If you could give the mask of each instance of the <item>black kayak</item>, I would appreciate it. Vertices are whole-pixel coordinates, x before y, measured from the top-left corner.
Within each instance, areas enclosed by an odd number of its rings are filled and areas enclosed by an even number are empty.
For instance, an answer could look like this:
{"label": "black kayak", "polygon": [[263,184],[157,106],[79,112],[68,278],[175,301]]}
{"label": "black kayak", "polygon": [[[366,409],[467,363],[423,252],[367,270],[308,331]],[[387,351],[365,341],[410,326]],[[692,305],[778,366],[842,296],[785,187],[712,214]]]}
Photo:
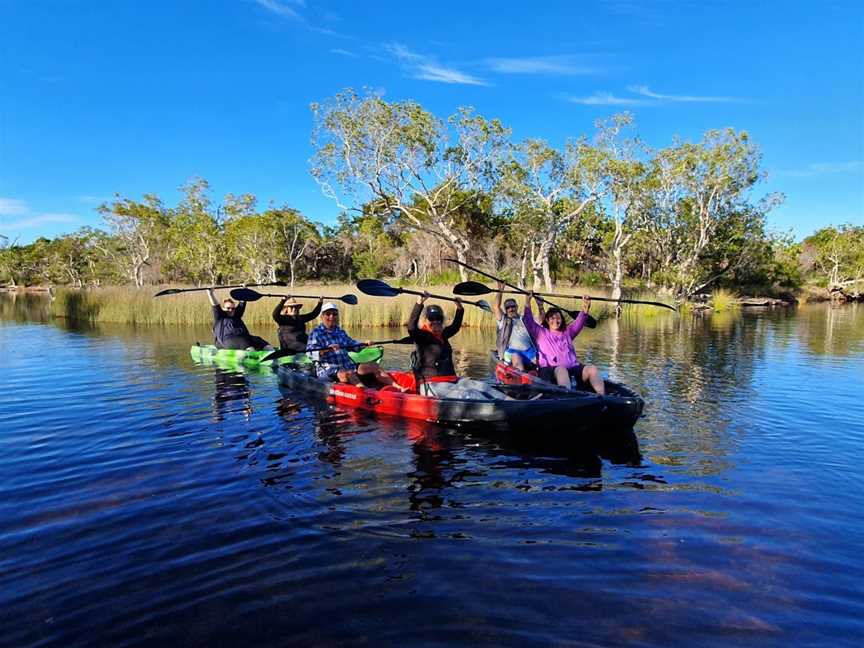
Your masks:
{"label": "black kayak", "polygon": [[[608,429],[631,429],[642,414],[644,407],[644,400],[627,386],[613,381],[604,380],[606,394],[603,397],[605,408],[599,421],[602,427]],[[495,368],[496,379],[501,383],[519,385],[523,385],[528,389],[534,389],[547,393],[559,391],[576,395],[596,395],[593,390],[581,390],[574,387],[567,389],[539,378],[535,373],[522,371],[498,359],[497,354],[493,351],[492,356],[496,363]]]}
{"label": "black kayak", "polygon": [[505,392],[509,398],[481,400],[431,397],[414,393],[403,393],[390,387],[380,389],[333,382],[318,377],[301,368],[283,364],[277,368],[281,385],[289,391],[314,395],[337,405],[383,415],[424,421],[447,427],[464,429],[507,444],[571,456],[589,452],[596,455],[592,433],[604,411],[604,399],[594,394],[576,394],[570,393],[540,394],[521,385],[493,385],[497,389]]}

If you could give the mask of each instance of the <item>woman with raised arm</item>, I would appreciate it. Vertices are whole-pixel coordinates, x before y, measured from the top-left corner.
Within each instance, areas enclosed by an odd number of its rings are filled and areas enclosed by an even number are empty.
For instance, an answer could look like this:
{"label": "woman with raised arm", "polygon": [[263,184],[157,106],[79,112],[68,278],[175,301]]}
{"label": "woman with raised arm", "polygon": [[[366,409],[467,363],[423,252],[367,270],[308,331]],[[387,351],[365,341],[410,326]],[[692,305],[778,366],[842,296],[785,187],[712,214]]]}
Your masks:
{"label": "woman with raised arm", "polygon": [[[459,378],[456,373],[452,357],[452,349],[449,340],[460,330],[464,313],[464,308],[461,300],[456,298],[457,306],[453,320],[449,325],[445,326],[443,309],[434,303],[428,306],[424,310],[423,306],[430,294],[424,291],[415,304],[409,317],[407,328],[409,335],[415,344],[415,350],[412,367],[417,384],[418,394],[441,398],[456,398],[480,400],[502,398],[507,398],[504,394],[481,381],[468,378]],[[420,319],[421,313],[425,315],[421,326]]]}
{"label": "woman with raised arm", "polygon": [[582,310],[570,324],[566,326],[563,312],[557,307],[549,308],[542,317],[542,326],[534,318],[531,308],[531,298],[535,300],[540,308],[540,300],[532,291],[526,297],[523,318],[524,324],[537,345],[539,358],[539,374],[541,378],[567,388],[571,388],[571,378],[575,378],[578,386],[589,384],[598,395],[605,395],[604,381],[597,367],[593,365],[583,365],[576,355],[572,342],[582,329],[588,316],[591,303],[590,297],[583,297]]}
{"label": "woman with raised arm", "polygon": [[321,311],[324,297],[319,297],[315,308],[308,313],[300,314],[301,303],[288,296],[281,299],[274,309],[272,316],[278,327],[278,334],[280,345],[280,349],[297,353],[302,353],[306,350],[308,339],[306,331],[306,324],[316,319]]}
{"label": "woman with raised arm", "polygon": [[213,329],[215,347],[224,349],[246,350],[250,349],[259,350],[272,350],[273,348],[267,341],[260,337],[251,335],[242,319],[245,310],[246,302],[242,301],[236,304],[232,298],[225,298],[220,304],[216,299],[213,289],[208,287],[207,292],[212,308],[214,320]]}

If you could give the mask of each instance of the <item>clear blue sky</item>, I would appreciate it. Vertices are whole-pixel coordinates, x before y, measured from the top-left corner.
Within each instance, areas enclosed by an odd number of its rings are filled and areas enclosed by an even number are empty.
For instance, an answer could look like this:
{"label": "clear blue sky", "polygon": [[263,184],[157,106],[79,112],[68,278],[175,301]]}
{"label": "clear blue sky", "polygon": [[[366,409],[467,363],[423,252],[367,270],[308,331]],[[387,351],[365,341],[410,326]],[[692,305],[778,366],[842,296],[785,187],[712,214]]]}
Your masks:
{"label": "clear blue sky", "polygon": [[761,189],[786,193],[787,201],[770,217],[771,226],[802,237],[827,224],[864,223],[864,3],[860,1],[638,1],[514,3],[504,2],[372,3],[307,0],[86,0],[0,0],[0,233],[23,243],[101,222],[93,207],[116,194],[137,198],[150,191],[175,205],[179,186],[194,175],[210,180],[217,201],[227,192],[256,194],[261,205],[288,203],[316,221],[333,222],[339,209],[322,195],[309,175],[311,102],[324,100],[346,87],[372,87],[390,100],[415,99],[441,117],[466,104],[513,127],[514,138],[541,137],[559,145],[568,137],[592,133],[594,120],[625,109],[635,113],[639,133],[651,146],[667,146],[675,135],[695,141],[708,129],[729,126],[748,131],[764,153],[764,167],[771,176]]}

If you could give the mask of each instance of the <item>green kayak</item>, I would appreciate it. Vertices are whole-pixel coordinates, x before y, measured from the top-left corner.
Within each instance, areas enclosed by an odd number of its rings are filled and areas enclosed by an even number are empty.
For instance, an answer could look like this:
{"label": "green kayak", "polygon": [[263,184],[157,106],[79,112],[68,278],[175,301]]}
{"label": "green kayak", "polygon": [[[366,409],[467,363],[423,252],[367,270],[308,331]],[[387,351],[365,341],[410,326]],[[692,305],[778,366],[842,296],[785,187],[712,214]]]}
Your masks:
{"label": "green kayak", "polygon": [[[263,360],[263,358],[272,352],[267,350],[262,351],[225,349],[219,349],[213,345],[207,345],[193,344],[190,349],[190,354],[194,362],[211,364],[230,369],[245,367],[251,368],[264,367],[270,367],[275,364],[309,365],[313,361],[304,353],[280,357],[275,360]],[[349,355],[355,363],[359,363],[380,361],[383,356],[383,347],[373,346],[356,351],[348,351]]]}

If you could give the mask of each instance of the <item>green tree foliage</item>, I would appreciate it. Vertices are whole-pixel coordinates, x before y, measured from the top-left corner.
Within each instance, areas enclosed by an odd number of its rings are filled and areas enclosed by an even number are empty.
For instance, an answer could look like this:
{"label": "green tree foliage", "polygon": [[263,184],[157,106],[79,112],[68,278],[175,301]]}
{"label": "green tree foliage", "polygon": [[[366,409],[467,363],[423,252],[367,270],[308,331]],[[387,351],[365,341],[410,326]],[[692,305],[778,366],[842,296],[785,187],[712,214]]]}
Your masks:
{"label": "green tree foliage", "polygon": [[841,289],[855,284],[864,280],[864,226],[845,224],[838,228],[832,227],[823,228],[804,240],[801,252],[801,262],[804,270],[830,289]]}

